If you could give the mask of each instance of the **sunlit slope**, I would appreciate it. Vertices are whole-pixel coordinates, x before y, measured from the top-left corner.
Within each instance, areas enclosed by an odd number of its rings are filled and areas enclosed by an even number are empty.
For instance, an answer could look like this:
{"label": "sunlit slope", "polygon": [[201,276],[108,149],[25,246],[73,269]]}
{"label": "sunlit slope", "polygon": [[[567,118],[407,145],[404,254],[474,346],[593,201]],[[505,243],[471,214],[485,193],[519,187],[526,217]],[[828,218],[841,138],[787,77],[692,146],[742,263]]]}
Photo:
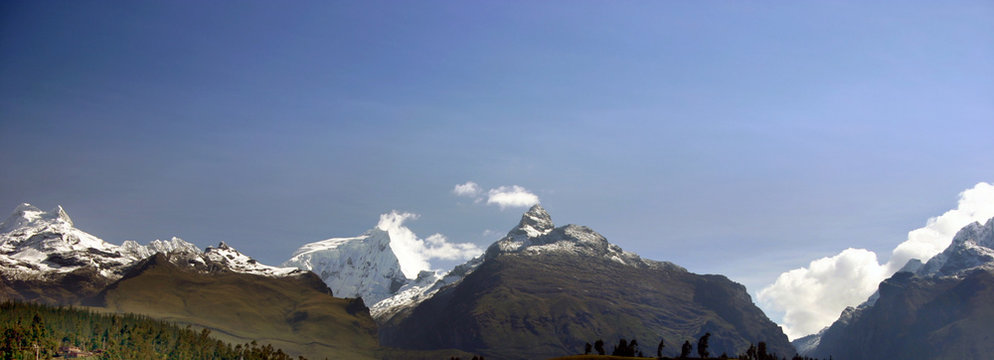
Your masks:
{"label": "sunlit slope", "polygon": [[220,339],[242,344],[254,340],[281,348],[294,355],[299,354],[312,359],[334,358],[339,359],[372,359],[377,348],[375,324],[360,302],[332,297],[326,286],[312,273],[291,277],[277,278],[224,271],[205,273],[180,269],[159,253],[134,267],[124,278],[108,287],[93,301],[93,305],[102,306],[111,311],[137,313],[179,323],[209,328]]}

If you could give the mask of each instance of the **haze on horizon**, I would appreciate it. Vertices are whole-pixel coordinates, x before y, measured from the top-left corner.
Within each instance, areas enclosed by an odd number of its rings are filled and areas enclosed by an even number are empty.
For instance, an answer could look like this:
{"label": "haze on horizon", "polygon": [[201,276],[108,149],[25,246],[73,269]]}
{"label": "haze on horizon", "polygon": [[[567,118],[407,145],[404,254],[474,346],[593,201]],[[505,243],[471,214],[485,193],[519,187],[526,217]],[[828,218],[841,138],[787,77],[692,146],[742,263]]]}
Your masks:
{"label": "haze on horizon", "polygon": [[[27,201],[44,209],[64,205],[80,228],[113,243],[181,237],[202,247],[224,241],[268,264],[279,264],[302,244],[327,238],[354,236],[379,224],[409,231],[413,266],[448,268],[502,236],[529,205],[540,200],[558,224],[588,225],[625,249],[651,259],[672,261],[697,273],[720,273],[746,285],[754,297],[783,273],[853,248],[864,249],[864,266],[887,266],[892,250],[929,219],[959,207],[959,193],[994,179],[989,156],[994,153],[994,4],[983,2],[868,4],[856,2],[798,3],[543,2],[539,3],[389,2],[276,4],[271,2],[209,3],[9,2],[0,7],[0,212]],[[784,312],[771,302],[763,310],[782,325]]]}

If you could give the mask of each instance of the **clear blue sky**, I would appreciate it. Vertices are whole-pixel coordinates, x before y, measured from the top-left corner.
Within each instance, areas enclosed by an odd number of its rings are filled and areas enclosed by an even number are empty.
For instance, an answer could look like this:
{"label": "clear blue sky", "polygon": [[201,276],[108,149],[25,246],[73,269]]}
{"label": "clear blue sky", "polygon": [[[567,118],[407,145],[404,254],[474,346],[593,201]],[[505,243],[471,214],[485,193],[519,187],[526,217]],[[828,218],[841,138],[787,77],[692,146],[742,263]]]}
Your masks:
{"label": "clear blue sky", "polygon": [[555,1],[235,2],[205,1],[109,2],[75,1],[4,1],[0,9],[0,209],[28,202],[47,209],[62,203],[80,228],[114,243],[178,236],[202,246],[224,241],[268,264],[279,264],[303,243],[336,236],[354,236],[376,225],[379,214],[396,209],[422,215],[408,225],[422,237],[439,231],[453,241],[487,245],[515,225],[523,209],[499,209],[452,195],[452,186],[473,180],[485,188],[519,184],[539,196],[558,224],[587,224],[624,248],[653,259],[672,261],[696,272],[725,274],[756,291],[781,272],[848,247],[864,247],[885,255],[925,220],[955,206],[957,193],[994,176],[994,3],[914,1],[839,2]]}

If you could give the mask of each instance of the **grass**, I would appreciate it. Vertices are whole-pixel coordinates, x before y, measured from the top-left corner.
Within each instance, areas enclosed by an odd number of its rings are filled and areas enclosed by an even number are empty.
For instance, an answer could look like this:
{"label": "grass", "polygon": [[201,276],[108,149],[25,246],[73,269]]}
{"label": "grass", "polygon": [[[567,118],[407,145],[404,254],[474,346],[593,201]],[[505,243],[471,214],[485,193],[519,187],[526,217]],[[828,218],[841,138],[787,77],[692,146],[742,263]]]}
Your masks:
{"label": "grass", "polygon": [[375,359],[378,347],[375,323],[366,312],[349,310],[351,301],[332,297],[321,289],[320,279],[315,278],[275,279],[262,276],[233,273],[204,274],[182,270],[167,262],[160,261],[135,276],[124,279],[102,293],[103,307],[108,311],[123,313],[137,313],[172,322],[210,329],[214,338],[233,343],[246,343],[254,340],[261,344],[268,343],[292,355],[302,355],[310,359]]}

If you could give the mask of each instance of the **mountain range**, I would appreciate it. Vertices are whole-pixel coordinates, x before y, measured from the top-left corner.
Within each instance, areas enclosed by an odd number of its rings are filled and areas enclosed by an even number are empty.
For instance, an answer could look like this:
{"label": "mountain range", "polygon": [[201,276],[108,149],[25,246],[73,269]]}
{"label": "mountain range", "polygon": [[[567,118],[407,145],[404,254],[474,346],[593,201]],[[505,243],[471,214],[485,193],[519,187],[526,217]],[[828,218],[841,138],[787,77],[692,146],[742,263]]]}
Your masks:
{"label": "mountain range", "polygon": [[288,267],[276,267],[264,265],[223,243],[201,250],[194,245],[177,238],[143,245],[130,241],[118,246],[75,228],[73,222],[61,207],[45,212],[23,203],[0,226],[0,297],[13,300],[88,306],[95,311],[136,313],[174,322],[212,330],[213,336],[234,343],[263,342],[282,348],[289,353],[318,359],[331,354],[350,359],[374,359],[380,349],[376,335],[377,328],[361,299],[338,299],[315,273]]}
{"label": "mountain range", "polygon": [[[358,237],[330,239],[302,246],[285,265],[317,272],[336,293],[354,294],[371,300],[371,314],[378,323],[381,344],[392,347],[424,350],[454,348],[502,359],[536,359],[581,352],[585,343],[601,339],[634,338],[657,344],[660,337],[676,345],[712,332],[711,352],[737,354],[761,340],[767,343],[771,352],[793,355],[794,351],[783,332],[754,305],[744,287],[718,275],[695,275],[674,264],[645,259],[622,249],[588,227],[569,225],[557,228],[544,208],[536,204],[522,216],[521,221],[482,255],[445,273],[422,272],[417,279],[401,279],[398,260],[389,247],[389,232],[375,228]],[[677,346],[672,346],[666,352],[678,355]]]}
{"label": "mountain range", "polygon": [[96,311],[137,313],[213,331],[214,337],[234,343],[264,342],[310,358],[412,358],[478,354],[497,359],[540,359],[582,352],[584,345],[600,339],[610,344],[621,338],[639,340],[649,354],[661,337],[665,342],[664,355],[677,356],[680,344],[709,333],[712,356],[741,354],[752,344],[765,341],[768,351],[787,357],[798,351],[807,356],[860,359],[881,357],[916,358],[982,358],[991,351],[987,335],[994,312],[989,300],[994,296],[994,220],[964,227],[945,251],[926,262],[914,261],[880,285],[879,291],[864,304],[846,310],[837,322],[819,333],[790,343],[779,327],[755,305],[743,286],[720,275],[697,275],[673,263],[646,259],[620,248],[595,231],[580,225],[556,226],[547,211],[538,204],[524,213],[519,223],[481,255],[447,272],[423,271],[414,280],[404,277],[388,231],[377,227],[355,237],[332,238],[303,245],[281,266],[264,265],[224,243],[203,249],[180,239],[156,240],[144,245],[129,240],[117,246],[78,229],[61,206],[46,212],[24,203],[0,224],[0,298],[88,306]]}

